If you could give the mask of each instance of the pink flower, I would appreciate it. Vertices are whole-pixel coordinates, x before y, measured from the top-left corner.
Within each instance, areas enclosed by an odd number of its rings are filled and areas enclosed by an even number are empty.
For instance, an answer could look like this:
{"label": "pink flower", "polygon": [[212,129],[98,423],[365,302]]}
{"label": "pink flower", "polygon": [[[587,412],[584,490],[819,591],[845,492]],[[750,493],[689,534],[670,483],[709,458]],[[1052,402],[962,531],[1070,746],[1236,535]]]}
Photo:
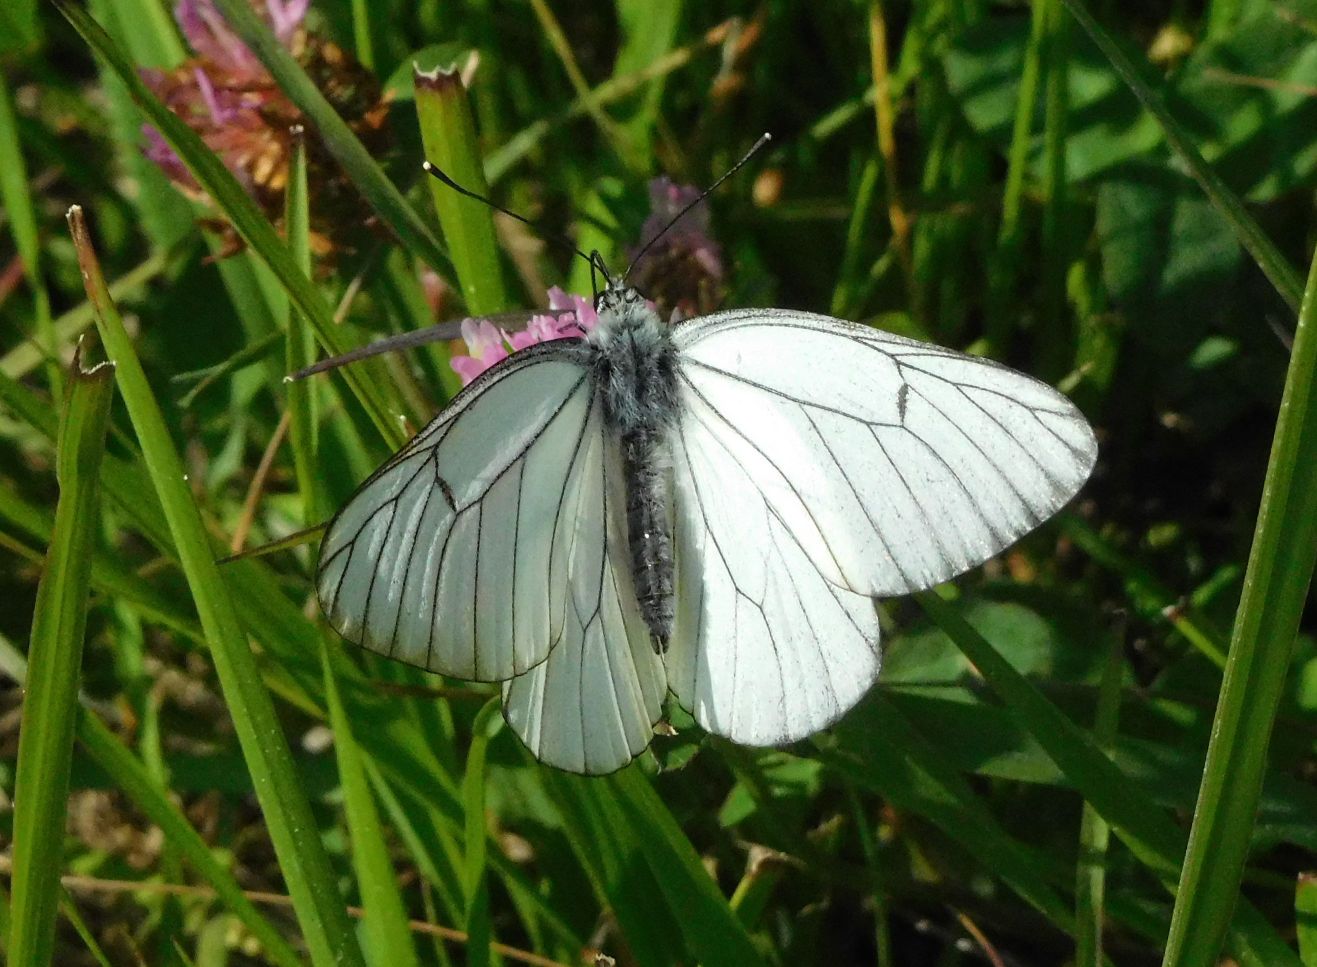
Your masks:
{"label": "pink flower", "polygon": [[509,332],[497,328],[488,320],[464,319],[461,328],[468,355],[454,356],[449,363],[465,385],[510,354],[535,344],[565,338],[581,338],[597,325],[598,317],[590,300],[580,296],[568,294],[556,286],[548,291],[549,313],[532,315],[525,328]]}
{"label": "pink flower", "polygon": [[[143,80],[169,109],[184,122],[226,166],[275,223],[282,217],[294,126],[307,128],[308,175],[313,204],[312,246],[322,259],[356,247],[363,223],[372,224],[368,207],[316,140],[302,114],[218,12],[212,0],[177,0],[175,13],[180,29],[195,54],[171,70],[142,70]],[[376,77],[335,45],[302,29],[310,0],[251,0],[279,40],[318,83],[338,111],[375,156],[388,153],[387,109]],[[204,204],[210,201],[159,131],[144,125],[145,153],[183,191]],[[226,252],[241,249],[241,241],[230,227],[212,222],[224,239]]]}
{"label": "pink flower", "polygon": [[[707,204],[700,204],[686,213],[638,260],[630,278],[637,289],[653,300],[662,316],[677,319],[708,313],[717,307],[724,297],[722,251],[711,235],[710,211]],[[661,175],[649,184],[651,211],[641,230],[640,243],[632,251],[632,257],[648,242],[659,234],[684,207],[699,197],[699,191],[692,186],[680,185]]]}

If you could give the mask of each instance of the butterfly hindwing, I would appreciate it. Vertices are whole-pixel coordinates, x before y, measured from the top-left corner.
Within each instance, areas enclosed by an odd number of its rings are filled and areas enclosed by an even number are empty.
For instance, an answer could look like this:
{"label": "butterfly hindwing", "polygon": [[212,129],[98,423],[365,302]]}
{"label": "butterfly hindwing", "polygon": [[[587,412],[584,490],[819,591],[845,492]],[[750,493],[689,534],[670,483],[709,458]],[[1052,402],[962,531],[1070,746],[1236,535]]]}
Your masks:
{"label": "butterfly hindwing", "polygon": [[669,685],[677,699],[706,730],[752,746],[787,743],[827,727],[855,703],[877,677],[879,666],[879,627],[871,598],[828,582],[810,560],[751,475],[754,471],[731,454],[717,431],[718,417],[698,398],[688,398],[673,443],[677,604],[672,638],[666,657]]}
{"label": "butterfly hindwing", "polygon": [[663,665],[654,651],[633,590],[625,526],[625,486],[615,438],[601,431],[602,417],[597,406],[587,428],[588,449],[577,467],[579,500],[569,554],[567,602],[561,631],[546,661],[503,685],[504,718],[539,760],[577,773],[604,774],[620,769],[648,746],[667,689]]}

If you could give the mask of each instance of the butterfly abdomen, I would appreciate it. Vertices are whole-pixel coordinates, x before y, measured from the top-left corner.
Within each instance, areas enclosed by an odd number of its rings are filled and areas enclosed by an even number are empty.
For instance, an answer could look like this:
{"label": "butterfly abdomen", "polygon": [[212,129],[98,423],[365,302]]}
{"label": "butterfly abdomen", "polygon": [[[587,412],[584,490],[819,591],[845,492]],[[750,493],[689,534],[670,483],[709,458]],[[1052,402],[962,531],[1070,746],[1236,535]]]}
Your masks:
{"label": "butterfly abdomen", "polygon": [[666,439],[657,433],[640,432],[622,440],[622,446],[626,488],[626,517],[634,587],[639,607],[659,652],[665,650],[670,636],[674,612],[674,583]]}
{"label": "butterfly abdomen", "polygon": [[674,610],[674,592],[668,432],[676,420],[676,353],[667,330],[635,290],[618,290],[606,293],[600,305],[600,321],[590,338],[606,423],[621,447],[626,495],[626,520],[634,589],[640,610],[659,652],[665,649],[670,635]]}

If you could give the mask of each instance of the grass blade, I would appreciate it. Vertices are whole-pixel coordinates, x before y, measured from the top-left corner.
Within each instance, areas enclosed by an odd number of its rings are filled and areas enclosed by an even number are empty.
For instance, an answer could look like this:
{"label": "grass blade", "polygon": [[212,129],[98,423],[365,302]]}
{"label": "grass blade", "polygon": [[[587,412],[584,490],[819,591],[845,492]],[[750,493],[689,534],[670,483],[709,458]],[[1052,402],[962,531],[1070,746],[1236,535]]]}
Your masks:
{"label": "grass blade", "polygon": [[364,913],[364,930],[369,958],[372,964],[391,967],[419,967],[406,913],[359,747],[353,735],[351,722],[345,709],[331,661],[328,644],[322,639],[321,653],[329,723],[332,728],[353,859]]}
{"label": "grass blade", "polygon": [[[286,403],[291,414],[289,440],[293,456],[295,474],[302,501],[302,524],[308,527],[326,519],[330,511],[318,463],[318,426],[317,409],[319,386],[313,380],[297,380],[286,384]],[[285,228],[289,247],[300,270],[309,278],[312,268],[306,151],[303,133],[300,127],[293,132],[293,148],[285,200]],[[303,314],[290,304],[284,328],[286,373],[295,373],[314,362],[314,336]]]}
{"label": "grass blade", "polygon": [[466,930],[468,937],[468,967],[486,967],[490,962],[490,947],[492,939],[486,869],[485,759],[489,740],[502,723],[500,699],[494,697],[482,707],[474,722],[462,788],[464,812],[464,844],[463,883],[466,907]]}
{"label": "grass blade", "polygon": [[877,793],[899,808],[924,817],[979,858],[988,870],[1051,920],[1069,930],[1072,924],[1071,912],[1040,869],[1037,856],[1006,831],[967,780],[946,762],[946,756],[916,728],[891,699],[867,703],[858,713],[864,717],[859,724],[865,735],[882,736],[861,747],[864,755],[853,755],[843,750],[823,749],[818,756],[850,782]]}
{"label": "grass blade", "polygon": [[740,920],[703,865],[700,857],[650,783],[636,767],[630,767],[600,782],[610,788],[614,798],[632,818],[632,828],[638,831],[637,841],[666,901],[679,923],[692,959],[708,965],[740,965],[744,967],[764,963]]}
{"label": "grass blade", "polygon": [[[162,251],[151,255],[140,264],[109,284],[111,295],[117,300],[136,294],[149,282],[167,271],[176,260],[179,253],[175,251]],[[48,357],[32,340],[18,345],[0,357],[0,373],[16,378],[26,375]],[[64,313],[52,322],[56,345],[71,341],[94,322],[90,304],[84,302]]]}
{"label": "grass blade", "polygon": [[1303,287],[1299,276],[1248,212],[1243,203],[1207,163],[1188,135],[1167,108],[1162,97],[1147,80],[1122,48],[1092,16],[1081,0],[1061,0],[1111,63],[1113,67],[1150,114],[1158,121],[1169,145],[1210,199],[1230,223],[1240,242],[1249,252],[1284,300],[1297,312],[1303,297]]}
{"label": "grass blade", "polygon": [[308,118],[329,152],[338,162],[369,204],[406,247],[439,271],[451,272],[452,267],[448,256],[418,214],[371,156],[365,147],[290,53],[261,20],[246,0],[215,0],[215,5],[235,32],[265,66],[282,90]]}
{"label": "grass blade", "polygon": [[76,358],[57,451],[57,471],[60,493],[45,571],[39,584],[29,649],[30,663],[20,735],[15,796],[12,919],[8,953],[11,964],[49,964],[52,955],[63,865],[64,822],[86,618],[87,595],[95,538],[99,525],[99,474],[114,387],[114,366],[105,364],[84,371]]}
{"label": "grass blade", "polygon": [[1317,964],[1317,875],[1306,873],[1299,876],[1296,891],[1296,930],[1300,955],[1305,967],[1312,967]]}
{"label": "grass blade", "polygon": [[[415,100],[425,157],[463,188],[487,197],[488,191],[467,90],[457,69],[437,68],[430,72],[417,70],[414,76]],[[463,196],[437,179],[427,178],[443,232],[452,252],[456,273],[468,312],[475,317],[505,311],[510,307],[499,259],[491,207]]]}
{"label": "grass blade", "polygon": [[[1102,945],[1102,931],[1105,915],[1106,858],[1109,839],[1109,827],[1096,810],[1085,802],[1081,819],[1079,860],[1076,877],[1076,967],[1100,967],[1103,962]],[[1123,667],[1123,635],[1117,634],[1112,637],[1108,658],[1100,684],[1097,710],[1094,728],[1095,737],[1101,748],[1109,753],[1114,747],[1118,725]]]}
{"label": "grass blade", "polygon": [[364,964],[314,818],[293,765],[292,757],[226,586],[220,574],[200,514],[187,485],[185,471],[124,325],[105,287],[81,209],[74,207],[68,214],[89,298],[97,312],[97,323],[108,353],[116,362],[119,385],[140,443],[147,470],[159,499],[207,637],[216,670],[291,897],[314,964]]}
{"label": "grass blade", "polygon": [[1317,556],[1317,488],[1312,487],[1311,472],[1317,464],[1317,259],[1315,253],[1297,327],[1263,491],[1258,520],[1232,637],[1165,957],[1164,965],[1197,965],[1214,961],[1239,888],[1268,759],[1267,751]]}
{"label": "grass blade", "polygon": [[9,216],[15,244],[31,289],[34,302],[35,328],[48,356],[47,379],[53,395],[60,395],[62,374],[54,358],[57,347],[51,316],[50,297],[41,270],[41,249],[33,200],[34,193],[29,187],[25,163],[20,143],[13,94],[5,77],[0,73],[0,198]]}
{"label": "grass blade", "polygon": [[[300,271],[288,248],[221,160],[203,144],[199,136],[162,104],[140,79],[132,62],[87,12],[69,0],[52,0],[59,10],[126,86],[150,123],[160,131],[195,177],[255,253],[267,264],[293,301],[311,323],[322,346],[329,355],[341,355],[345,350],[328,305],[305,273]],[[369,379],[370,366],[356,366],[338,370],[385,439],[394,448],[405,442],[396,415],[403,411],[382,388],[386,382]]]}

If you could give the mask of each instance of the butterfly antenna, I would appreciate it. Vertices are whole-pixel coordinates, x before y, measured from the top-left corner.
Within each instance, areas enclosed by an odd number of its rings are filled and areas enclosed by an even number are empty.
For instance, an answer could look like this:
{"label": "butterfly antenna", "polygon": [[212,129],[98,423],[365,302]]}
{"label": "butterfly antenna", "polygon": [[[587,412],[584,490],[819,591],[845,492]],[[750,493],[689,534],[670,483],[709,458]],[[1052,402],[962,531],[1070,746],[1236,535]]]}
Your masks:
{"label": "butterfly antenna", "polygon": [[489,207],[534,229],[539,236],[548,241],[563,247],[590,263],[593,278],[595,270],[599,271],[607,282],[611,284],[611,279],[598,251],[588,255],[575,246],[566,236],[544,229],[531,220],[498,204],[487,197],[461,186],[434,164],[427,160],[422,164],[423,170],[453,190],[464,196],[483,203]]}
{"label": "butterfly antenna", "polygon": [[746,154],[697,197],[680,210],[668,223],[643,246],[627,267],[621,278],[625,281],[632,269],[654,245],[678,223],[684,216],[701,203],[724,182],[750,161],[753,156],[772,140],[771,133],[765,132],[746,153]]}

